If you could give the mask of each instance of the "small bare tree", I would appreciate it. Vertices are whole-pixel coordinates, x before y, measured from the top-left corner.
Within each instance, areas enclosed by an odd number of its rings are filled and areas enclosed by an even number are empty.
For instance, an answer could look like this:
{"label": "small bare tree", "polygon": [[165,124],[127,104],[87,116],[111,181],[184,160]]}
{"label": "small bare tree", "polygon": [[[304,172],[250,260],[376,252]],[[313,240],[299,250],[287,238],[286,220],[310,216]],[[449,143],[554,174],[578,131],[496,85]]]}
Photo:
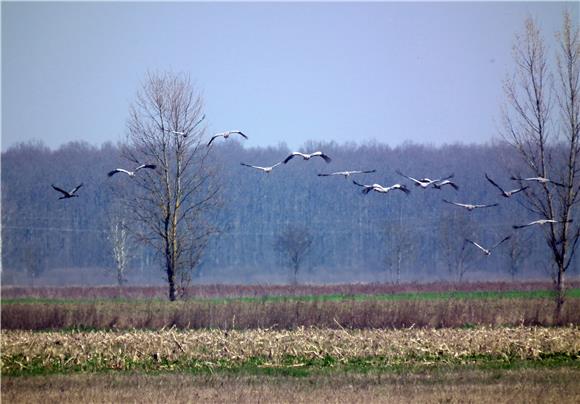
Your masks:
{"label": "small bare tree", "polygon": [[308,228],[300,225],[288,225],[282,233],[277,236],[274,247],[279,252],[286,256],[290,265],[293,284],[297,284],[299,270],[304,259],[309,252],[313,242],[313,238]]}
{"label": "small bare tree", "polygon": [[513,282],[515,280],[516,276],[520,273],[522,265],[526,257],[529,252],[529,248],[527,246],[529,242],[529,238],[524,239],[521,234],[515,233],[511,237],[507,244],[506,249],[507,251],[505,255],[507,262],[507,268]]}
{"label": "small bare tree", "polygon": [[128,163],[135,166],[144,163],[157,165],[156,170],[143,170],[127,180],[132,180],[134,186],[126,189],[124,197],[127,212],[132,214],[132,228],[138,241],[144,242],[156,249],[163,260],[163,266],[169,288],[169,300],[177,299],[176,291],[180,280],[187,281],[186,273],[194,270],[210,236],[215,231],[206,218],[217,202],[218,190],[210,156],[211,148],[206,146],[204,138],[205,131],[201,124],[203,104],[201,96],[196,93],[188,77],[180,74],[165,73],[161,74],[149,74],[130,109],[128,124],[128,143],[123,154]]}
{"label": "small bare tree", "polygon": [[127,222],[125,218],[117,214],[109,216],[107,238],[110,244],[112,257],[114,262],[118,286],[121,287],[127,282],[126,273],[131,255],[130,256],[129,235],[129,230],[127,226]]}
{"label": "small bare tree", "polygon": [[388,223],[386,227],[386,238],[385,242],[387,251],[385,257],[385,263],[391,275],[391,281],[396,284],[400,284],[401,272],[403,267],[410,259],[415,247],[414,238],[408,226],[403,223],[402,219],[394,223]]}
{"label": "small bare tree", "polygon": [[457,282],[462,282],[466,273],[470,270],[469,264],[475,256],[475,252],[473,248],[468,248],[465,239],[472,238],[475,231],[475,224],[470,220],[469,213],[461,212],[455,212],[446,214],[442,217],[439,230],[439,240],[443,258],[449,273],[456,277]]}
{"label": "small bare tree", "polygon": [[522,159],[529,174],[555,181],[535,184],[525,191],[525,208],[540,218],[558,221],[544,226],[545,240],[551,254],[555,270],[553,276],[556,292],[556,319],[559,319],[565,299],[565,273],[572,261],[580,235],[580,225],[572,220],[579,200],[580,190],[578,184],[580,141],[580,42],[578,28],[574,26],[569,13],[564,13],[562,32],[557,35],[558,43],[555,65],[551,65],[540,30],[536,22],[530,18],[526,19],[524,34],[516,36],[514,48],[515,75],[504,83],[506,103],[502,110],[504,139],[512,145]]}

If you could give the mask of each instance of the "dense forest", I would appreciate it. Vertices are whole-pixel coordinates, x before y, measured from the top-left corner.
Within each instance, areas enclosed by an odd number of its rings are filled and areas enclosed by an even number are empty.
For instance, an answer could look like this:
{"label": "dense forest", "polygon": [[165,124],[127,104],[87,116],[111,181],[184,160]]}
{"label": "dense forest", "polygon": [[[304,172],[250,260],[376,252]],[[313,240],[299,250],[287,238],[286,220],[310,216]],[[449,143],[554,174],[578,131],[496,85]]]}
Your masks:
{"label": "dense forest", "polygon": [[[517,188],[517,183],[509,179],[512,173],[526,174],[517,164],[517,157],[509,146],[500,142],[483,145],[448,145],[438,146],[409,144],[393,147],[379,143],[355,144],[304,144],[301,151],[322,150],[333,159],[329,165],[319,158],[307,161],[297,158],[277,167],[269,174],[240,165],[241,162],[267,167],[283,159],[291,152],[285,144],[274,147],[250,147],[251,141],[228,140],[214,143],[212,158],[221,190],[219,202],[208,220],[217,231],[208,244],[194,273],[193,282],[284,283],[293,281],[314,283],[331,282],[380,282],[530,278],[549,277],[550,256],[540,226],[515,231],[511,226],[533,220],[517,197],[504,198],[485,178],[484,172],[506,189]],[[3,284],[33,282],[53,284],[115,283],[111,236],[111,218],[120,216],[114,186],[132,179],[124,174],[109,178],[106,172],[126,165],[121,156],[121,146],[108,143],[98,147],[81,142],[69,143],[54,151],[38,142],[17,145],[2,153],[2,262]],[[130,238],[129,283],[155,283],[164,280],[159,258],[153,251]],[[282,235],[299,231],[311,241],[300,262],[296,280],[291,275],[288,246],[280,242]],[[417,178],[438,178],[453,174],[458,191],[450,187],[421,189],[395,171]],[[363,194],[351,179],[364,184],[406,184],[411,191],[409,195],[399,191]],[[463,240],[467,238],[489,247],[507,235],[513,236],[488,256]],[[443,199],[464,203],[499,203],[496,207],[471,211],[445,203]],[[81,183],[77,198],[59,200],[60,195],[50,185],[71,189]],[[316,175],[338,171],[373,169],[377,172],[349,177]]]}

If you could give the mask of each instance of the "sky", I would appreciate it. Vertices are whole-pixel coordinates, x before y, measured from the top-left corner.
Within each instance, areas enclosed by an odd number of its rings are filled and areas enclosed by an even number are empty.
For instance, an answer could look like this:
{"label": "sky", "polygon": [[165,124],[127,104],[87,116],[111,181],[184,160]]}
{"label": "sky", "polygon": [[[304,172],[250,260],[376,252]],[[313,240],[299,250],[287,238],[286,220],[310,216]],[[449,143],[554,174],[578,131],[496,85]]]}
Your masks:
{"label": "sky", "polygon": [[1,2],[2,79],[2,151],[19,142],[39,139],[52,149],[71,141],[85,141],[94,145],[124,140],[129,107],[148,71],[188,73],[204,100],[208,134],[238,128],[249,136],[246,147],[273,146],[283,143],[296,150],[309,140],[364,143],[373,140],[394,146],[407,142],[437,145],[448,143],[483,143],[497,137],[500,106],[503,100],[502,81],[513,69],[511,53],[515,33],[521,32],[526,15],[536,18],[553,50],[553,35],[561,26],[563,9],[568,9],[578,22],[580,3],[530,2],[357,2],[235,3],[177,2]]}

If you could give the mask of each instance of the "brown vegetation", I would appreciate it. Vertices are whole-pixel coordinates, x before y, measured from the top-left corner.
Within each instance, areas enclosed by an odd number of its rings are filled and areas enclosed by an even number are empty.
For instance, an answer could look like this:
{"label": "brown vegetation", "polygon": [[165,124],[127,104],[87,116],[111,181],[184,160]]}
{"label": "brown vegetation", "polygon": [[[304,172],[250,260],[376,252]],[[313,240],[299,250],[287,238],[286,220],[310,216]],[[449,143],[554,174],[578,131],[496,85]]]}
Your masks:
{"label": "brown vegetation", "polygon": [[[430,283],[409,283],[396,285],[384,283],[317,285],[239,285],[217,284],[189,286],[185,291],[185,296],[191,298],[264,297],[269,296],[301,296],[339,294],[347,295],[364,294],[372,295],[411,292],[487,291],[519,291],[550,290],[554,287],[551,281],[529,281],[527,282],[481,282],[459,283],[440,282]],[[88,299],[111,298],[166,298],[167,292],[166,288],[162,286],[127,286],[122,289],[114,286],[103,286],[89,287],[85,286],[49,287],[2,287],[2,299],[25,298]],[[568,284],[569,288],[580,288],[580,281],[569,280]]]}
{"label": "brown vegetation", "polygon": [[445,372],[374,374],[356,374],[342,373],[304,378],[261,377],[250,376],[240,377],[223,375],[193,376],[186,374],[163,374],[159,375],[111,373],[40,376],[32,378],[2,377],[2,401],[13,403],[48,402],[70,403],[89,402],[134,402],[149,403],[170,402],[257,403],[301,403],[324,402],[370,403],[381,402],[397,403],[402,402],[447,402],[452,403],[469,401],[480,403],[517,402],[538,403],[577,403],[580,397],[579,370],[567,368],[553,369],[527,369],[504,371],[492,371],[464,370]]}
{"label": "brown vegetation", "polygon": [[537,360],[555,355],[564,355],[578,360],[580,351],[580,329],[576,327],[544,328],[531,327],[511,328],[370,330],[301,328],[291,331],[280,331],[263,329],[225,332],[220,330],[179,331],[172,329],[159,331],[99,332],[49,332],[3,331],[1,343],[2,374],[13,374],[31,368],[48,371],[111,370],[185,370],[191,368],[228,369],[258,358],[262,361],[257,367],[285,367],[308,366],[310,361],[332,361],[330,366],[350,363],[354,360],[370,360],[374,366],[452,363],[473,363],[481,358],[501,360]]}
{"label": "brown vegetation", "polygon": [[[146,302],[89,302],[58,304],[32,303],[20,303],[1,305],[1,329],[41,330],[69,328],[84,329],[158,329],[164,327],[175,327],[181,329],[217,328],[224,329],[243,329],[262,328],[291,329],[302,326],[312,326],[332,328],[342,327],[355,329],[366,328],[444,327],[520,325],[554,325],[554,302],[550,299],[451,299],[445,300],[357,301],[302,301],[286,300],[277,302],[259,301],[230,301],[221,303],[197,301],[181,302],[150,301]],[[566,324],[580,324],[580,313],[576,298],[563,310],[562,317]]]}

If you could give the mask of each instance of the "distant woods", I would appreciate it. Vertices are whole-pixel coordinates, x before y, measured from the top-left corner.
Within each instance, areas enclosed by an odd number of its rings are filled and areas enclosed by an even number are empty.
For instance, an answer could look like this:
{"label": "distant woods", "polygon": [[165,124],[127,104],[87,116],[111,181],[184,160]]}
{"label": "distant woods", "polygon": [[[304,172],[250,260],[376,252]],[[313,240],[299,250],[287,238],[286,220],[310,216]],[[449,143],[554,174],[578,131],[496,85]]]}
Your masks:
{"label": "distant woods", "polygon": [[[240,166],[241,161],[265,166],[288,155],[289,151],[285,146],[262,148],[242,147],[238,141],[230,141],[213,145],[213,163],[220,171],[219,181],[224,192],[219,207],[204,214],[203,219],[207,225],[221,230],[219,234],[207,239],[207,247],[202,255],[193,257],[200,264],[192,279],[235,282],[288,282],[288,267],[293,267],[287,249],[279,248],[279,241],[290,225],[308,229],[309,247],[291,281],[351,281],[468,280],[473,272],[492,278],[499,276],[520,278],[548,276],[549,254],[540,232],[522,230],[521,241],[508,243],[488,258],[463,249],[463,237],[474,237],[484,245],[489,245],[511,231],[511,225],[536,218],[521,207],[518,197],[502,198],[484,176],[484,172],[505,187],[512,185],[508,168],[515,164],[511,147],[505,144],[428,146],[409,144],[394,148],[378,143],[341,145],[334,143],[305,145],[304,150],[321,149],[334,158],[330,166],[320,159],[289,165],[267,174]],[[111,169],[126,166],[122,154],[128,152],[112,144],[96,147],[75,141],[53,151],[38,143],[19,144],[2,154],[2,186],[3,260],[4,276],[23,274],[19,281],[50,277],[51,271],[83,267],[89,272],[102,273],[107,267],[113,275],[118,265],[111,244],[111,217],[128,217],[114,189],[119,183],[106,176]],[[351,169],[377,169],[376,173],[361,175],[356,179],[363,182],[391,184],[403,180],[394,172],[398,169],[415,177],[454,175],[461,191],[450,188],[424,190],[407,183],[412,193],[362,194],[360,188],[341,176],[319,177],[317,173]],[[128,280],[148,273],[161,281],[163,261],[156,249],[125,239],[131,250],[122,276]],[[62,201],[49,185],[57,180],[63,186],[85,182],[80,197]],[[500,203],[498,207],[470,212],[441,202],[443,198],[463,202]],[[31,262],[31,251],[36,251],[42,259]],[[124,175],[117,180],[131,180]]]}

